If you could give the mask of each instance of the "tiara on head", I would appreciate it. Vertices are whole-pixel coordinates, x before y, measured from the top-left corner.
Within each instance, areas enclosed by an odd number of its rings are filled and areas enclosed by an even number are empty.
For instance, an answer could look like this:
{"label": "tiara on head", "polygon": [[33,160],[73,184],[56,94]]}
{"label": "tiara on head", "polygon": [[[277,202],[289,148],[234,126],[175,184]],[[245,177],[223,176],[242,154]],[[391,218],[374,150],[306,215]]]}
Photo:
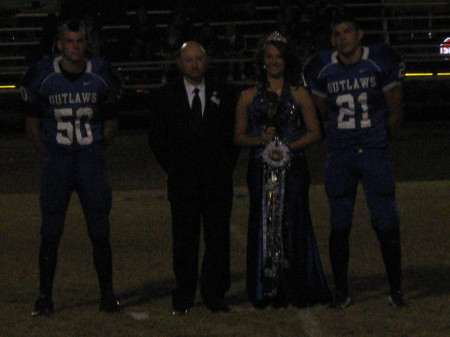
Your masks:
{"label": "tiara on head", "polygon": [[278,31],[274,31],[267,37],[265,42],[276,41],[282,42],[287,44],[287,39],[281,35]]}

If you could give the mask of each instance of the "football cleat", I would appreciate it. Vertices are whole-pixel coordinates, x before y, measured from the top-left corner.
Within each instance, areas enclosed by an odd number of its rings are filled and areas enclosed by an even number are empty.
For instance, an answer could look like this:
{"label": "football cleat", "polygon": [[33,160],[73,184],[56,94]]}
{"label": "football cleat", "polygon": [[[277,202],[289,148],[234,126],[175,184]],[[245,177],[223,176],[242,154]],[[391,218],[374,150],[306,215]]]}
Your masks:
{"label": "football cleat", "polygon": [[54,304],[51,297],[43,295],[41,295],[38,299],[35,304],[35,309],[36,310],[31,313],[32,316],[42,316],[40,315],[46,316],[50,316],[54,311]]}
{"label": "football cleat", "polygon": [[114,295],[109,295],[111,296],[106,296],[101,298],[100,303],[100,311],[102,311],[107,313],[111,313],[118,312],[122,311],[122,307],[119,302]]}
{"label": "football cleat", "polygon": [[392,291],[390,292],[390,296],[388,297],[388,301],[391,306],[395,308],[406,307],[408,306],[404,299],[403,294],[401,290],[395,290],[397,291]]}
{"label": "football cleat", "polygon": [[348,307],[352,302],[351,298],[346,294],[336,294],[336,295],[332,303],[329,304],[328,308],[331,309],[344,309]]}

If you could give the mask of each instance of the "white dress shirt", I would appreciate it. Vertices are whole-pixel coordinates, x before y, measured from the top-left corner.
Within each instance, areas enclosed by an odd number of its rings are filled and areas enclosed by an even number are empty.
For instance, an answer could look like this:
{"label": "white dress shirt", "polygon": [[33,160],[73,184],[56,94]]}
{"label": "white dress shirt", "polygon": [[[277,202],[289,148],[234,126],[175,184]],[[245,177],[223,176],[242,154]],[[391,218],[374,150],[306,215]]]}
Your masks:
{"label": "white dress shirt", "polygon": [[200,100],[202,104],[202,115],[204,115],[205,105],[206,100],[205,95],[205,83],[204,79],[198,86],[195,86],[186,81],[186,79],[182,79],[184,80],[185,87],[189,101],[189,104],[192,109],[192,104],[195,94],[194,92],[195,88],[199,88],[199,94]]}

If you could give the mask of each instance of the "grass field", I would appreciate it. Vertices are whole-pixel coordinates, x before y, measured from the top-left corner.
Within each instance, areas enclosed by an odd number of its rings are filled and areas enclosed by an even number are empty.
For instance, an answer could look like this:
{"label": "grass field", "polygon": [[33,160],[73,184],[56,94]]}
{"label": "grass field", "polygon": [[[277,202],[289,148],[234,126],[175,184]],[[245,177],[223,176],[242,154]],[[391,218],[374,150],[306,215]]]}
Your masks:
{"label": "grass field", "polygon": [[[387,305],[387,287],[377,241],[371,229],[362,193],[358,197],[351,240],[350,280],[354,304],[343,311],[327,310],[324,305],[306,309],[254,310],[245,299],[245,250],[248,197],[245,185],[245,152],[241,157],[235,176],[235,198],[232,220],[232,286],[227,298],[233,310],[226,314],[211,314],[199,300],[186,317],[171,317],[170,290],[173,285],[169,205],[166,199],[164,175],[156,164],[147,147],[145,134],[141,132],[122,132],[109,151],[109,170],[114,193],[114,204],[111,216],[115,287],[125,307],[124,314],[110,315],[98,311],[98,286],[92,262],[91,250],[78,200],[74,194],[68,213],[64,237],[61,244],[54,296],[56,312],[51,318],[31,317],[30,313],[37,295],[38,282],[37,261],[40,216],[37,191],[40,160],[29,144],[19,134],[0,138],[0,337],[31,336],[85,337],[162,336],[192,337],[235,336],[314,336],[335,337],[339,336],[408,337],[450,337],[450,219],[450,129],[426,130],[409,129],[394,144],[394,160],[398,182],[398,201],[401,214],[404,261],[404,292],[410,307],[398,310]],[[309,151],[314,184],[311,189],[311,207],[316,234],[326,273],[331,283],[331,272],[327,254],[328,208],[321,181],[323,162],[323,147],[320,143]]]}

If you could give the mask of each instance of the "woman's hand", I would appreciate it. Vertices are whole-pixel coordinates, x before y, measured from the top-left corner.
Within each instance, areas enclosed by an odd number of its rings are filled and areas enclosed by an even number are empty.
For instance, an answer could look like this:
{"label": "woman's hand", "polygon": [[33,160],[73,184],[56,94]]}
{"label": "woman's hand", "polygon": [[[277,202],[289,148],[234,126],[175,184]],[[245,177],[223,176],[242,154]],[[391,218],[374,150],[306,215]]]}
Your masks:
{"label": "woman's hand", "polygon": [[268,126],[264,132],[260,134],[261,140],[261,145],[271,141],[275,137],[276,133],[276,128],[272,126]]}

